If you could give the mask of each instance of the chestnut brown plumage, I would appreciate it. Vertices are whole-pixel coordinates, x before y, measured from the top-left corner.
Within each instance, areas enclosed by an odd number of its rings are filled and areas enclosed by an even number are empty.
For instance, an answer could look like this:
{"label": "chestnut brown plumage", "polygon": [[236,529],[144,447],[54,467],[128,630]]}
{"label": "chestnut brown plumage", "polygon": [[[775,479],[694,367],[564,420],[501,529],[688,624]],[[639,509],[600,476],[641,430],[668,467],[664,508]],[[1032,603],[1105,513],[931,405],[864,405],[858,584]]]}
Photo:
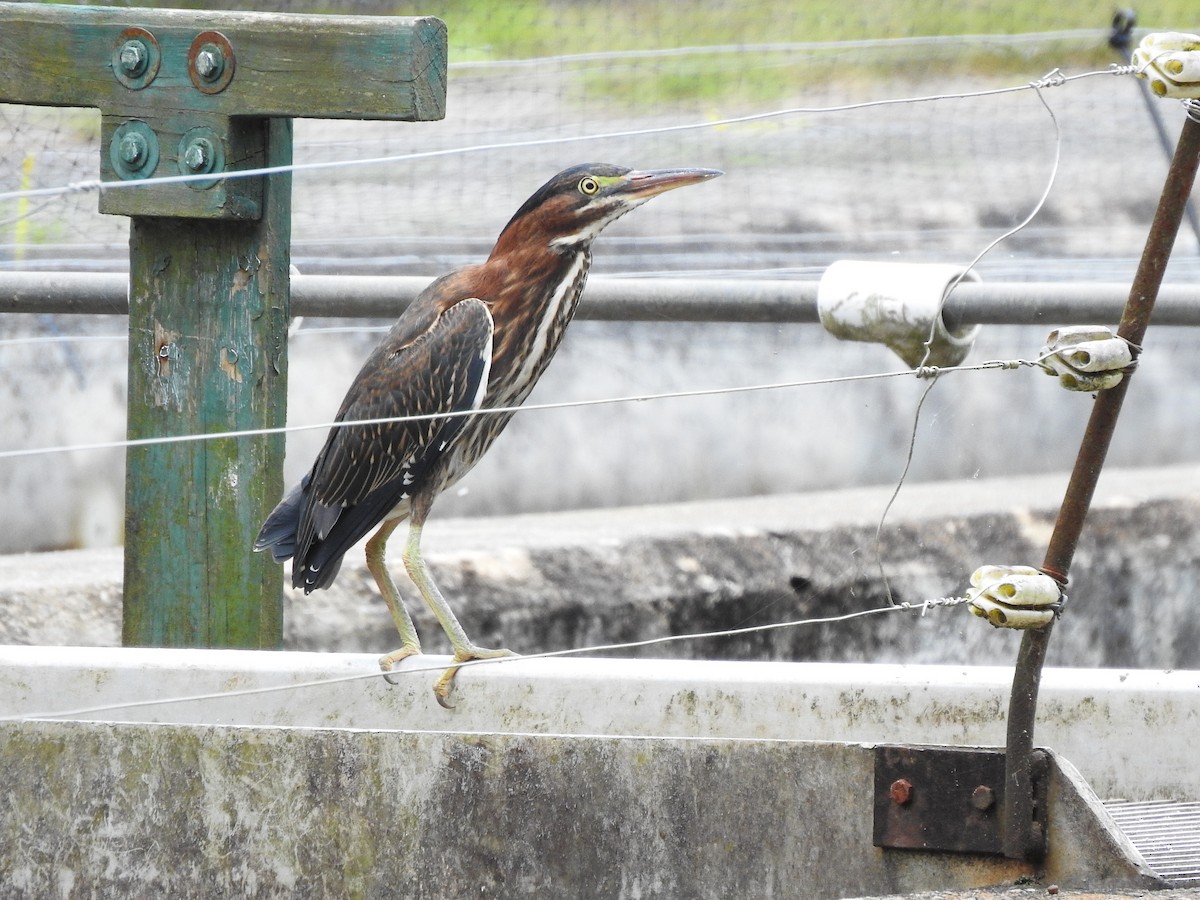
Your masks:
{"label": "chestnut brown plumage", "polygon": [[[414,626],[387,568],[384,555],[387,538],[406,517],[411,522],[403,559],[407,571],[449,638],[456,663],[510,654],[508,650],[486,650],[471,643],[424,566],[420,548],[421,530],[436,496],[468,472],[508,423],[512,412],[466,415],[471,411],[515,407],[524,401],[551,360],[576,309],[590,265],[592,240],[612,221],[661,192],[717,177],[720,171],[694,168],[638,171],[610,165],[585,164],[560,172],[531,196],[505,226],[486,262],[461,268],[436,280],[407,308],[356,376],[335,418],[338,423],[397,418],[402,420],[334,427],[306,477],[277,506],[262,527],[253,549],[270,549],[276,561],[293,558],[292,583],[306,592],[330,586],[346,552],[378,524],[379,529],[366,545],[367,562],[400,634],[402,647],[379,660],[385,673],[421,648]],[[457,668],[452,666],[434,687],[444,706]]]}

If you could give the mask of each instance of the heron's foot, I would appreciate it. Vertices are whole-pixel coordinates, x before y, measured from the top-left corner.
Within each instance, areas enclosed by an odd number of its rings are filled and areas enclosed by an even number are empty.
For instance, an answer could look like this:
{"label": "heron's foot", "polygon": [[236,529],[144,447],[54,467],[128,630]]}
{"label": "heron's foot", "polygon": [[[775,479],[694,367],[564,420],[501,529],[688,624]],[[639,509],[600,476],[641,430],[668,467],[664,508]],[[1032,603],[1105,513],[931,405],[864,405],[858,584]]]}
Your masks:
{"label": "heron's foot", "polygon": [[495,659],[507,657],[514,657],[518,655],[512,651],[505,649],[489,649],[478,647],[472,644],[468,644],[454,653],[455,665],[451,666],[438,680],[434,686],[434,693],[438,703],[444,708],[453,709],[455,705],[449,702],[449,697],[453,687],[455,677],[460,667],[459,664],[477,660]]}
{"label": "heron's foot", "polygon": [[420,645],[412,646],[406,645],[379,658],[379,665],[384,674],[384,678],[390,685],[400,683],[388,673],[394,672],[396,667],[403,659],[421,654]]}

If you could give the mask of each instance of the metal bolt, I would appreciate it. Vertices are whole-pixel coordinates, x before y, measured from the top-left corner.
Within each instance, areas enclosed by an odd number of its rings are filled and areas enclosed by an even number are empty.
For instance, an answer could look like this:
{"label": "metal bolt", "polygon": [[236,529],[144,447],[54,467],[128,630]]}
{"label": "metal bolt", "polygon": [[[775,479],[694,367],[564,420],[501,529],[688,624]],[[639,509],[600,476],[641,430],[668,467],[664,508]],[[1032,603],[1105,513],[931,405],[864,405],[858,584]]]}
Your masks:
{"label": "metal bolt", "polygon": [[118,149],[120,159],[131,170],[141,169],[146,163],[149,153],[149,148],[147,140],[141,133],[131,132],[126,134],[121,138]]}
{"label": "metal bolt", "polygon": [[191,171],[198,174],[210,171],[212,166],[213,148],[209,140],[205,138],[196,138],[186,148],[183,159],[184,165]]}
{"label": "metal bolt", "polygon": [[225,64],[224,54],[220,48],[214,44],[204,44],[196,54],[195,61],[195,69],[203,80],[211,82],[217,81],[221,76],[224,70]]}
{"label": "metal bolt", "polygon": [[143,41],[131,39],[125,42],[119,50],[118,59],[122,73],[129,78],[137,78],[141,76],[147,71],[149,64],[149,53]]}
{"label": "metal bolt", "polygon": [[974,789],[971,799],[972,806],[977,810],[984,811],[991,808],[995,803],[995,795],[993,789],[985,785],[980,785]]}
{"label": "metal bolt", "polygon": [[911,801],[912,797],[913,785],[908,779],[900,778],[893,782],[890,787],[890,796],[894,803],[901,806],[906,805]]}

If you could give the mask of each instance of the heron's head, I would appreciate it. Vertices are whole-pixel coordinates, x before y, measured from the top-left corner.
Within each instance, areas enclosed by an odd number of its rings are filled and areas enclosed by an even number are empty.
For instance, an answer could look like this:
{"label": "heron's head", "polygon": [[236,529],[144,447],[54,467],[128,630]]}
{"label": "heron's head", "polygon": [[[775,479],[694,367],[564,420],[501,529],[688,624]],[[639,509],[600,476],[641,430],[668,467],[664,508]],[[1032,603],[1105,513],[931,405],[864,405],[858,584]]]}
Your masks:
{"label": "heron's head", "polygon": [[657,195],[676,188],[709,180],[724,173],[716,169],[690,168],[635,170],[612,165],[592,163],[577,165],[560,172],[535,192],[512,217],[497,242],[497,251],[510,240],[526,246],[533,240],[560,253],[584,248],[611,222]]}

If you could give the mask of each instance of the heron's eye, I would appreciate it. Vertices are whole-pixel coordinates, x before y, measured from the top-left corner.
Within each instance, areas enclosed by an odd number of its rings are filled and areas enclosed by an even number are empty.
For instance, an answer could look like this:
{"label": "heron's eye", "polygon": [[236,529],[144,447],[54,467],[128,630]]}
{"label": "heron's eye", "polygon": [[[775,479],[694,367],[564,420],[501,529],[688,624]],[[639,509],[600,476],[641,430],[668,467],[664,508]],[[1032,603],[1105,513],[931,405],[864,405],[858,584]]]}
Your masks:
{"label": "heron's eye", "polygon": [[590,176],[584,176],[578,184],[579,191],[585,195],[591,196],[599,192],[600,186],[596,179]]}

